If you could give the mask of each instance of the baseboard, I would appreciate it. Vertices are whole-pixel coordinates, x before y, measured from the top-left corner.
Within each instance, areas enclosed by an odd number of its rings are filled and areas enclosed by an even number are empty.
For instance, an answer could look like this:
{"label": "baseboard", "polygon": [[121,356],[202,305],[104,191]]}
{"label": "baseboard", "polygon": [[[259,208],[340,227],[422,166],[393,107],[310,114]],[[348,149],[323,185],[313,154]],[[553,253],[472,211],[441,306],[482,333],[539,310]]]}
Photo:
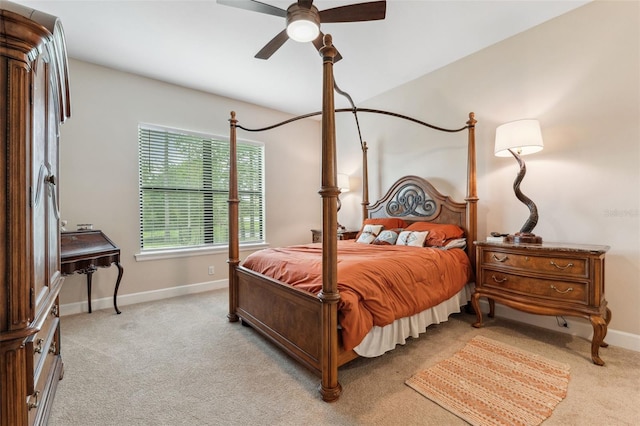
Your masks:
{"label": "baseboard", "polygon": [[[547,329],[553,330],[591,340],[593,333],[593,329],[590,322],[585,319],[577,317],[563,317],[568,326],[562,326],[562,321],[553,316],[537,315],[525,313],[496,303],[496,317],[500,317],[541,327]],[[640,335],[637,335],[609,328],[605,340],[610,345],[640,352]],[[487,300],[480,300],[481,308],[486,315],[489,309]]]}
{"label": "baseboard", "polygon": [[[219,289],[223,289],[228,287],[228,279],[193,284],[130,294],[119,295],[117,299],[118,308],[122,311],[123,306],[164,299],[191,294],[199,293]],[[88,312],[88,306],[86,300],[84,301],[60,305],[60,316],[70,315]],[[92,300],[92,310],[110,309],[113,310],[113,297],[106,297]]]}

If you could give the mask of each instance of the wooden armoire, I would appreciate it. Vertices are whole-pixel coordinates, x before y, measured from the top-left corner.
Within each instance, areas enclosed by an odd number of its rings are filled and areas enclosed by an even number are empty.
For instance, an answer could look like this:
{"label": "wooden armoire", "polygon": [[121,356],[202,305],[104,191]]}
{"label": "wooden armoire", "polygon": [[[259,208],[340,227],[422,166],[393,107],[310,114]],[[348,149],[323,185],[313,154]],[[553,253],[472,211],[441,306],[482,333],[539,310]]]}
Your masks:
{"label": "wooden armoire", "polygon": [[58,187],[59,165],[58,157],[59,127],[70,115],[67,56],[62,26],[57,18],[10,2],[0,1],[0,288],[0,426],[18,426],[30,424],[46,424],[55,391],[63,370],[60,348],[58,296],[63,280],[60,270],[59,191]]}

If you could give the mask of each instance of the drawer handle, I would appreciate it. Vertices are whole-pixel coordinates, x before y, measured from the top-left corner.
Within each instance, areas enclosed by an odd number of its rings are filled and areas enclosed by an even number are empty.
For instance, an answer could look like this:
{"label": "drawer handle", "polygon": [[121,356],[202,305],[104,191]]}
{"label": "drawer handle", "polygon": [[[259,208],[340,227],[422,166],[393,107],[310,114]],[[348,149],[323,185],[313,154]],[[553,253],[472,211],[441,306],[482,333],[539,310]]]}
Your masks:
{"label": "drawer handle", "polygon": [[574,264],[570,262],[565,266],[561,266],[557,264],[552,260],[551,259],[550,264],[554,266],[558,269],[563,270],[565,270],[573,266],[574,266]]}
{"label": "drawer handle", "polygon": [[55,354],[56,352],[56,342],[54,341],[52,341],[48,352],[52,354]]}
{"label": "drawer handle", "polygon": [[553,285],[550,285],[550,288],[554,290],[559,293],[564,294],[568,293],[569,292],[573,291],[573,287],[569,287],[568,289],[564,290],[565,291],[560,290]]}
{"label": "drawer handle", "polygon": [[492,280],[493,278],[494,282],[498,283],[502,283],[507,281],[507,277],[506,277],[499,279],[495,277],[497,276],[493,275],[492,276]]}
{"label": "drawer handle", "polygon": [[43,350],[42,345],[44,343],[44,339],[40,338],[38,338],[36,342],[36,347],[35,345],[34,352],[37,353],[42,353]]}
{"label": "drawer handle", "polygon": [[53,305],[50,312],[51,315],[57,317],[59,314],[59,306],[56,304],[57,305]]}
{"label": "drawer handle", "polygon": [[499,262],[505,262],[508,258],[508,257],[506,254],[504,257],[500,258],[493,254],[492,257],[495,260]]}
{"label": "drawer handle", "polygon": [[29,401],[28,405],[28,409],[29,411],[34,408],[38,408],[39,405],[38,398],[40,391],[36,390],[31,397],[31,398],[35,400],[35,402]]}

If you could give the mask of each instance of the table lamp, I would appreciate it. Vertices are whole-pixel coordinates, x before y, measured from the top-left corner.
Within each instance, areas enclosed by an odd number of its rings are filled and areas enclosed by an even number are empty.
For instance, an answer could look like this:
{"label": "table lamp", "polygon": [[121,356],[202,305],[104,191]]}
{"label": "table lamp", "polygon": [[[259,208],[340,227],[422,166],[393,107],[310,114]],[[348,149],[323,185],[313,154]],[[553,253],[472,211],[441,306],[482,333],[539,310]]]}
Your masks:
{"label": "table lamp", "polygon": [[528,119],[524,119],[503,124],[497,127],[496,132],[494,154],[499,157],[506,157],[512,154],[520,166],[519,172],[514,182],[513,187],[517,198],[528,207],[530,214],[528,219],[519,231],[513,235],[507,235],[506,242],[523,243],[531,243],[538,244],[542,243],[542,238],[532,233],[532,232],[538,221],[538,215],[537,208],[533,201],[523,194],[520,189],[520,184],[523,179],[526,172],[526,166],[521,156],[537,152],[543,149],[543,143],[540,126],[538,120]]}
{"label": "table lamp", "polygon": [[[341,193],[345,193],[350,191],[349,177],[347,174],[339,173],[337,175],[337,185]],[[337,203],[337,211],[339,212],[341,208],[341,202],[338,194]],[[341,231],[345,230],[346,228],[338,223],[338,230]]]}

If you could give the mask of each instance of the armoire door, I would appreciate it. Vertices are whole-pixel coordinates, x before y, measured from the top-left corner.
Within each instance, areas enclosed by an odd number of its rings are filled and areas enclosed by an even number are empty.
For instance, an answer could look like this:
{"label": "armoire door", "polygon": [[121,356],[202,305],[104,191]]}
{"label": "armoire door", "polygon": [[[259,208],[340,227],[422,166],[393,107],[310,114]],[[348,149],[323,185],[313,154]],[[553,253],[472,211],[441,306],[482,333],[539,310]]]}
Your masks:
{"label": "armoire door", "polygon": [[[47,282],[50,287],[60,284],[62,278],[60,270],[60,239],[59,172],[59,121],[60,113],[58,87],[50,83],[50,87],[47,91],[48,96],[47,121],[47,130],[45,143],[46,153],[45,157],[46,165],[49,174],[46,180],[48,189],[47,194],[46,215],[45,219],[46,227],[46,234],[48,246],[47,255]],[[48,68],[48,77],[47,82],[51,82],[51,74],[52,70]]]}
{"label": "armoire door", "polygon": [[32,247],[33,285],[34,299],[34,309],[42,303],[47,297],[49,288],[46,270],[48,265],[45,261],[47,251],[46,246],[46,223],[48,190],[46,180],[48,173],[46,166],[46,127],[47,85],[46,64],[40,55],[36,60],[32,69],[32,140],[31,155],[32,175],[31,180],[32,202]]}
{"label": "armoire door", "polygon": [[32,157],[32,213],[33,249],[32,253],[34,300],[36,312],[49,295],[51,289],[61,277],[59,269],[59,228],[58,151],[58,129],[57,122],[59,111],[54,90],[51,85],[49,57],[44,53],[37,58],[33,69],[32,82],[33,104],[32,102],[33,134],[31,151]]}

